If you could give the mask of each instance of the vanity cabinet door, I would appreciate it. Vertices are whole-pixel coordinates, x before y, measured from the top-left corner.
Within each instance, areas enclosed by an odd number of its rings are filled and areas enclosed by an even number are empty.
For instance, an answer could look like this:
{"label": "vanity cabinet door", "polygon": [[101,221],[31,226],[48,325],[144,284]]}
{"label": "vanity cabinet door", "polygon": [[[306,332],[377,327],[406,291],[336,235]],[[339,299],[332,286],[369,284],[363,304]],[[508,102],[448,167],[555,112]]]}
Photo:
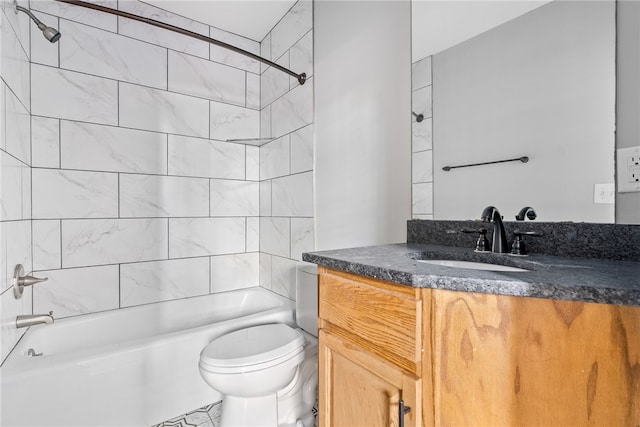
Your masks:
{"label": "vanity cabinet door", "polygon": [[561,427],[606,426],[635,427],[640,425],[640,337],[640,307],[636,307],[446,291],[438,291],[434,296],[434,333],[433,358],[435,424],[457,426],[530,426]]}
{"label": "vanity cabinet door", "polygon": [[[386,427],[403,425],[409,427],[420,426],[421,402],[421,380],[385,360],[369,353],[346,339],[320,329],[319,336],[319,358],[320,368],[319,391],[320,395],[319,416],[319,425],[323,427]],[[411,409],[403,416],[402,425],[400,421],[399,407],[401,398],[405,406]]]}

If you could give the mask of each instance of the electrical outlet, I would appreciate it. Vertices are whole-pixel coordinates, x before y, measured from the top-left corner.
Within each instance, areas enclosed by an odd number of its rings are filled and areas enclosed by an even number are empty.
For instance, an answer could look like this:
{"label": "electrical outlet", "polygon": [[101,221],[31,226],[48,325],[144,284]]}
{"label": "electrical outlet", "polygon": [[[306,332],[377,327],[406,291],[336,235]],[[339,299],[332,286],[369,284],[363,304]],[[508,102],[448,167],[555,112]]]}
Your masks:
{"label": "electrical outlet", "polygon": [[594,204],[615,204],[615,187],[613,183],[607,184],[594,184]]}
{"label": "electrical outlet", "polygon": [[617,158],[616,160],[618,192],[635,192],[640,191],[640,146],[617,149]]}

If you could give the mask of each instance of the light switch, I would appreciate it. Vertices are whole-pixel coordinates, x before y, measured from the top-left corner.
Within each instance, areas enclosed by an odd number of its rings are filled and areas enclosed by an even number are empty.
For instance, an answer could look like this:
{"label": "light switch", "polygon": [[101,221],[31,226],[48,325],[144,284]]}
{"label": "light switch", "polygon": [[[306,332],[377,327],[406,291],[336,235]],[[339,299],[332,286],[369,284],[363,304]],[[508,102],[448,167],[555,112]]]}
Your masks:
{"label": "light switch", "polygon": [[617,169],[617,192],[635,192],[640,191],[640,146],[617,149],[616,167]]}
{"label": "light switch", "polygon": [[615,204],[615,187],[613,183],[608,184],[594,184],[594,204]]}

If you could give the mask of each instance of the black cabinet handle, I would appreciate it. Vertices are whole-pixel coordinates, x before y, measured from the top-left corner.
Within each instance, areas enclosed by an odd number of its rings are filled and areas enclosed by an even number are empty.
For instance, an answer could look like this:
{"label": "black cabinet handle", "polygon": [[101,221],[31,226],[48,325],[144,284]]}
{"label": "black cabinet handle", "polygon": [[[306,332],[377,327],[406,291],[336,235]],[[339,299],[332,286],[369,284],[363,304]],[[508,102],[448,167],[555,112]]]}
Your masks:
{"label": "black cabinet handle", "polygon": [[398,407],[399,411],[399,427],[404,427],[404,416],[409,413],[411,412],[411,408],[407,406],[404,405],[404,401],[400,398]]}

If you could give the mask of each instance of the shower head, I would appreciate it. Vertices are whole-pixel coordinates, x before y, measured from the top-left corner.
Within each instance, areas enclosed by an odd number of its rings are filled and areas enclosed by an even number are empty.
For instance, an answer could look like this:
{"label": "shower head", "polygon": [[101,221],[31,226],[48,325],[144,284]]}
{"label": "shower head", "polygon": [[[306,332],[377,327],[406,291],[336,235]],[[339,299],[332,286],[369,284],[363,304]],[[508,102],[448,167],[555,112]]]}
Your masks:
{"label": "shower head", "polygon": [[15,10],[15,14],[19,11],[26,13],[34,22],[41,31],[46,39],[53,43],[57,42],[61,38],[61,33],[56,29],[52,27],[47,26],[38,19],[27,9],[20,6],[14,0]]}

